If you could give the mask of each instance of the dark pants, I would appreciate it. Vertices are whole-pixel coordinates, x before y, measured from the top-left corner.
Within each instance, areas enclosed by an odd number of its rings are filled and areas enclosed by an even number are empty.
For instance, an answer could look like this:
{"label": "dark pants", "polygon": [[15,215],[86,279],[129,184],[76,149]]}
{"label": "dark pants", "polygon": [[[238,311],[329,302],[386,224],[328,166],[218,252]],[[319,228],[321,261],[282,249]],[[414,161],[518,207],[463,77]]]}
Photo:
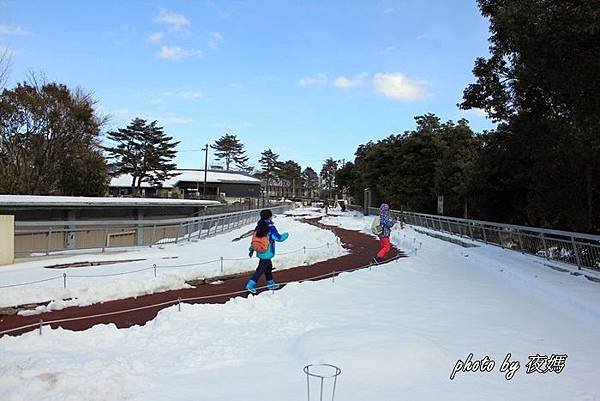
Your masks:
{"label": "dark pants", "polygon": [[259,279],[262,275],[264,272],[266,280],[268,281],[272,280],[272,267],[273,269],[272,261],[269,259],[260,259],[259,262],[258,266],[256,270],[251,279],[257,283]]}

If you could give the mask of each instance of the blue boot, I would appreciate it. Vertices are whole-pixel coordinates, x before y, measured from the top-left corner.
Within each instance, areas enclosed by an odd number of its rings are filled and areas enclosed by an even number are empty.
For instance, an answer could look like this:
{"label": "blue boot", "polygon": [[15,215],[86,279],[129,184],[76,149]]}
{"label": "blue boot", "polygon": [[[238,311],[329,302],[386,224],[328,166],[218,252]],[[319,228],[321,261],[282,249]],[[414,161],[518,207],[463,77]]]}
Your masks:
{"label": "blue boot", "polygon": [[279,288],[279,286],[278,284],[273,281],[275,280],[271,280],[267,281],[267,288],[270,290],[275,290]]}
{"label": "blue boot", "polygon": [[256,294],[257,292],[255,288],[256,284],[256,282],[252,279],[248,281],[246,285],[246,290],[247,290],[253,294]]}

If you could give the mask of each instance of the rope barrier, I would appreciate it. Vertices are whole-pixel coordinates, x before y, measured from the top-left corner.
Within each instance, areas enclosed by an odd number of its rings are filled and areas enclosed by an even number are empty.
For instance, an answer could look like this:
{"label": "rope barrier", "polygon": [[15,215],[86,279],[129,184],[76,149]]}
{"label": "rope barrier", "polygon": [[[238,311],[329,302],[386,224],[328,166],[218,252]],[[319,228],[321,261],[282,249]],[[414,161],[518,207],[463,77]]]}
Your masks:
{"label": "rope barrier", "polygon": [[219,259],[213,259],[215,260],[211,260],[203,262],[199,262],[184,264],[164,266],[156,266],[157,269],[165,269],[183,267],[199,266],[218,262],[221,260]]}
{"label": "rope barrier", "polygon": [[[249,293],[244,289],[225,293],[223,293],[196,297],[182,298],[175,299],[150,305],[98,314],[59,319],[49,321],[29,324],[6,330],[0,331],[0,336],[33,327],[40,327],[60,323],[117,315],[143,310],[151,309],[162,306],[169,305],[174,305],[183,302],[188,302],[216,298]],[[372,266],[373,265],[369,264],[351,269],[340,271],[336,271],[306,278],[299,280],[286,281],[279,284],[282,286],[293,283],[301,283],[307,281],[311,281],[322,278],[333,277],[344,272],[352,272]],[[384,264],[394,261],[402,257],[402,255],[399,255],[386,261]],[[255,288],[258,290],[268,289],[267,285]]]}
{"label": "rope barrier", "polygon": [[57,276],[45,279],[34,281],[27,282],[14,284],[0,286],[0,288],[6,288],[22,286],[40,283],[55,280],[61,278],[63,278],[63,275],[59,275],[61,276]]}
{"label": "rope barrier", "polygon": [[136,270],[124,272],[106,274],[92,275],[68,275],[68,278],[89,278],[106,277],[110,277],[124,275],[135,273],[143,271],[152,270],[153,266],[148,268],[144,268]]}
{"label": "rope barrier", "polygon": [[[91,275],[69,274],[67,278],[89,278],[112,277],[125,275],[155,269],[154,265],[153,267],[144,268],[136,270],[124,272]],[[170,265],[156,266],[156,269],[166,269],[182,267],[200,266],[218,262],[222,260],[220,259],[208,260],[210,261],[187,263],[188,264]],[[52,278],[34,281],[6,285],[0,286],[0,288],[8,288],[36,284],[54,280],[59,278],[63,278],[63,274]],[[330,246],[332,244],[328,243],[322,246],[301,248],[292,251],[284,252],[279,252],[278,255],[286,255],[299,252],[305,250],[315,250]],[[237,258],[222,258],[223,261],[235,261],[248,260],[248,257],[241,257]]]}

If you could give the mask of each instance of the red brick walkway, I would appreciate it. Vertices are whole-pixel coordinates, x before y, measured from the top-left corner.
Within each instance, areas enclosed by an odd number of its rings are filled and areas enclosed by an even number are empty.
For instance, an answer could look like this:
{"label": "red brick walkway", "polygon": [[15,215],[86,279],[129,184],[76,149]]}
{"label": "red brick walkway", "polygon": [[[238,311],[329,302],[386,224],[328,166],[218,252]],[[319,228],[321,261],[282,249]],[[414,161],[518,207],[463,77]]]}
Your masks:
{"label": "red brick walkway", "polygon": [[[222,284],[203,284],[193,288],[166,291],[137,297],[111,301],[80,307],[72,307],[30,316],[9,316],[0,321],[0,332],[28,325],[33,325],[13,332],[7,335],[17,335],[37,329],[40,319],[47,323],[57,320],[74,319],[48,324],[53,328],[61,327],[67,329],[77,331],[85,330],[97,324],[113,323],[119,328],[125,328],[135,325],[143,325],[156,317],[159,310],[178,303],[178,299],[182,299],[184,303],[223,303],[236,296],[248,297],[248,293],[243,290],[251,274],[244,276],[225,280]],[[353,270],[369,265],[379,246],[377,240],[359,232],[320,224],[316,218],[306,222],[334,232],[341,239],[343,246],[351,252],[346,255],[310,265],[281,270],[275,270],[273,274],[276,281],[281,283],[317,279],[331,276],[339,272]],[[393,249],[387,258],[392,258],[404,256],[403,252]],[[145,309],[121,313],[116,312],[136,308]],[[106,315],[80,319],[81,316]],[[184,299],[202,297],[201,299],[189,300]],[[276,257],[273,262],[277,267]],[[261,280],[259,286],[265,285]],[[160,303],[164,305],[153,306]]]}

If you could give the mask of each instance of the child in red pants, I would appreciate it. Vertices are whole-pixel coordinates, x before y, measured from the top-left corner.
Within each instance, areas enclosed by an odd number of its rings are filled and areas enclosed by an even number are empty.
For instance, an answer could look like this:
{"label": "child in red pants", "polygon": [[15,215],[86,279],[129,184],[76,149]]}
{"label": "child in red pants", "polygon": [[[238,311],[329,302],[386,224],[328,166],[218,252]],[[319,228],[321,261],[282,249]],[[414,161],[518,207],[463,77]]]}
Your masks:
{"label": "child in red pants", "polygon": [[379,236],[380,242],[380,249],[374,259],[375,263],[381,263],[384,259],[386,254],[390,251],[391,247],[390,241],[391,229],[397,222],[395,218],[389,216],[389,205],[383,202],[380,207],[380,224],[382,228],[382,232]]}

